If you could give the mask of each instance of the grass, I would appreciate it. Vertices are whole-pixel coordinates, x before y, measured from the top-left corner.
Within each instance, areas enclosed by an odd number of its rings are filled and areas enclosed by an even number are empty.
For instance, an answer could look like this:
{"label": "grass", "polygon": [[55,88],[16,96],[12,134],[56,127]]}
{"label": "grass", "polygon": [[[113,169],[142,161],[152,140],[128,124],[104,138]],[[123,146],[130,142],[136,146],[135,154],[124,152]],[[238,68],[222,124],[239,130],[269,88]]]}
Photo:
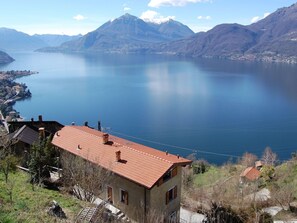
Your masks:
{"label": "grass", "polygon": [[[207,172],[206,172],[202,174],[195,174],[194,177],[194,183],[196,187],[206,187],[214,185],[218,182],[222,180],[232,176],[236,170],[237,167],[235,165],[231,168],[227,166],[219,167],[211,165]],[[234,169],[235,167],[235,171]]]}
{"label": "grass", "polygon": [[[228,165],[220,166],[222,167],[210,166],[209,170],[202,174],[193,174],[194,189],[185,194],[183,200],[187,205],[195,210],[198,201],[204,205],[205,201],[211,200],[222,201],[236,209],[238,207],[243,207],[243,204],[240,204],[242,195],[246,195],[252,193],[255,189],[254,184],[245,184],[243,187],[239,182],[240,173],[244,170],[244,166],[233,164]],[[297,209],[297,159],[293,159],[275,167],[273,178],[265,183],[266,187],[272,192],[272,199],[261,205],[272,206],[279,205],[281,201],[283,205],[287,206],[287,200],[290,202],[295,201],[293,206]],[[283,210],[273,217],[274,220],[286,220],[297,219],[297,213]]]}
{"label": "grass", "polygon": [[295,220],[297,219],[297,215],[289,211],[283,210],[281,211],[274,216],[273,219],[276,221],[292,221],[292,219],[296,219]]}
{"label": "grass", "polygon": [[[51,190],[35,186],[33,191],[32,186],[28,181],[29,176],[24,172],[18,171],[9,175],[9,182],[7,183],[5,182],[4,175],[0,172],[0,223],[9,223],[20,222],[24,223],[28,222],[32,223],[36,222],[72,222],[76,215],[85,204],[85,203],[67,194],[64,194],[58,191]],[[48,208],[50,207],[53,200],[56,200],[60,205],[65,213],[66,213],[67,219],[62,220],[48,215],[47,212]],[[12,190],[12,201],[9,194]]]}

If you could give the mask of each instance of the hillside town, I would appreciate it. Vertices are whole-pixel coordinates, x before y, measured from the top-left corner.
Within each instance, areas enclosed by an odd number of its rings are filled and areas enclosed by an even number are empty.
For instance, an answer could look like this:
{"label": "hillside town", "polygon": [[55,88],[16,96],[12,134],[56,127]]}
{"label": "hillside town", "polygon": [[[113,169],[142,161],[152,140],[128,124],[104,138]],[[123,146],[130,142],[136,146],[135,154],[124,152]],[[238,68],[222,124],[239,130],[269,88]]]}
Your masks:
{"label": "hillside town", "polygon": [[[56,121],[45,121],[40,114],[37,120],[23,121],[1,121],[6,123],[8,134],[1,132],[1,161],[0,188],[8,188],[0,193],[1,207],[2,213],[8,213],[10,209],[5,203],[18,203],[20,198],[14,185],[10,185],[13,178],[27,176],[26,184],[31,184],[31,194],[42,189],[46,195],[49,190],[55,189],[60,196],[48,196],[43,208],[38,210],[42,216],[59,222],[66,218],[70,222],[166,222],[170,223],[211,222],[237,222],[273,222],[273,220],[295,220],[297,207],[295,202],[296,186],[296,174],[297,160],[294,153],[292,159],[282,163],[277,163],[277,156],[270,148],[266,148],[261,159],[250,153],[246,153],[235,163],[227,163],[220,167],[210,164],[193,154],[186,158],[148,147],[110,134],[102,131],[100,121],[96,129],[89,126],[87,121],[81,126],[73,124],[65,126]],[[65,206],[64,196],[80,204],[75,211],[70,211],[69,207]],[[17,209],[16,214],[25,215],[21,209]],[[37,201],[33,198],[32,203]]]}
{"label": "hillside town", "polygon": [[[122,1],[78,1],[73,4],[69,1],[36,1],[32,2],[12,0],[1,4],[0,51],[0,223],[189,223],[297,223],[297,150],[296,145],[297,123],[297,75],[297,0],[248,1],[176,0]],[[21,83],[23,77],[34,75],[27,83]]]}
{"label": "hillside town", "polygon": [[11,120],[15,119],[20,117],[17,113],[12,107],[16,101],[25,99],[31,97],[31,93],[30,91],[25,84],[15,82],[15,79],[25,76],[26,76],[38,73],[39,72],[35,72],[28,70],[21,70],[23,71],[16,70],[13,70],[9,71],[0,71],[0,111],[2,112],[3,118],[8,118],[6,119]]}

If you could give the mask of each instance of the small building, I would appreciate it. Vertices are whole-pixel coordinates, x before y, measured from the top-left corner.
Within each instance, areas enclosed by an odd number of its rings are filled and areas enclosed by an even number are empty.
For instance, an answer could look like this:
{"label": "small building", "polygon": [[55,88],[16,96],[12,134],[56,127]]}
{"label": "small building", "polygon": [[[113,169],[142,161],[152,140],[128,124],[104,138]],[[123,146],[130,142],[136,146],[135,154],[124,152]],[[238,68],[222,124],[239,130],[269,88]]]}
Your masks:
{"label": "small building", "polygon": [[260,160],[259,160],[255,162],[255,165],[256,169],[260,171],[261,170],[263,166],[263,162]]}
{"label": "small building", "polygon": [[260,177],[261,173],[261,172],[254,167],[247,167],[240,175],[240,182],[243,183],[256,181]]}
{"label": "small building", "polygon": [[147,214],[151,211],[164,215],[164,222],[173,223],[180,222],[181,181],[182,173],[182,167],[191,164],[190,160],[158,150],[111,135],[92,129],[86,126],[66,126],[59,131],[53,137],[52,144],[61,150],[66,151],[82,158],[112,172],[114,178],[110,184],[103,188],[103,192],[99,197],[113,205],[119,209],[134,222],[146,222],[138,220],[140,215],[144,220]]}

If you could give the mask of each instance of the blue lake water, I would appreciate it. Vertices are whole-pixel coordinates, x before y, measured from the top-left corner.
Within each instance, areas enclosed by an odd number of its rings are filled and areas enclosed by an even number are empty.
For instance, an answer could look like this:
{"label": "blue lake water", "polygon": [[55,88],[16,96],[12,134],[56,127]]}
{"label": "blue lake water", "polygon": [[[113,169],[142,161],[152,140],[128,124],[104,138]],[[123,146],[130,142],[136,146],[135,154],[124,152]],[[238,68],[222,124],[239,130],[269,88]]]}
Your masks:
{"label": "blue lake water", "polygon": [[[197,158],[204,158],[213,163],[222,163],[229,159],[229,155],[240,156],[245,152],[251,152],[260,156],[266,146],[270,146],[281,160],[290,158],[291,152],[297,151],[297,66],[281,64],[269,64],[225,61],[219,60],[189,60],[178,58],[155,56],[121,55],[98,55],[27,53],[10,53],[17,60],[9,65],[0,66],[0,70],[23,69],[38,71],[40,73],[17,80],[26,83],[32,93],[32,99],[19,102],[14,106],[26,119],[35,118],[41,113],[46,120],[56,120],[66,125],[74,122],[80,126],[87,120],[90,126],[96,127],[98,119],[113,134],[160,149],[185,156],[193,152],[187,149],[197,150]],[[138,138],[149,140],[144,142]],[[137,138],[131,138],[127,136],[133,136]]]}

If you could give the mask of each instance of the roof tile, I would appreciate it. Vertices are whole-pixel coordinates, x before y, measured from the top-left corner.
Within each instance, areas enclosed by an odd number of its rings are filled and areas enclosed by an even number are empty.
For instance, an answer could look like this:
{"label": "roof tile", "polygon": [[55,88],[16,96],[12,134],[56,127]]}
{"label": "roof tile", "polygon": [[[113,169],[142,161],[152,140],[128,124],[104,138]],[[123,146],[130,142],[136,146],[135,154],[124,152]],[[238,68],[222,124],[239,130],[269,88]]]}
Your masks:
{"label": "roof tile", "polygon": [[[54,145],[59,147],[81,157],[112,171],[117,174],[148,188],[153,187],[156,182],[171,168],[176,165],[186,165],[191,163],[191,161],[180,157],[139,144],[111,135],[109,135],[109,143],[103,145],[102,138],[103,132],[98,131],[85,126],[64,126],[54,137],[52,141]],[[121,162],[116,162],[116,151],[121,151]]]}

